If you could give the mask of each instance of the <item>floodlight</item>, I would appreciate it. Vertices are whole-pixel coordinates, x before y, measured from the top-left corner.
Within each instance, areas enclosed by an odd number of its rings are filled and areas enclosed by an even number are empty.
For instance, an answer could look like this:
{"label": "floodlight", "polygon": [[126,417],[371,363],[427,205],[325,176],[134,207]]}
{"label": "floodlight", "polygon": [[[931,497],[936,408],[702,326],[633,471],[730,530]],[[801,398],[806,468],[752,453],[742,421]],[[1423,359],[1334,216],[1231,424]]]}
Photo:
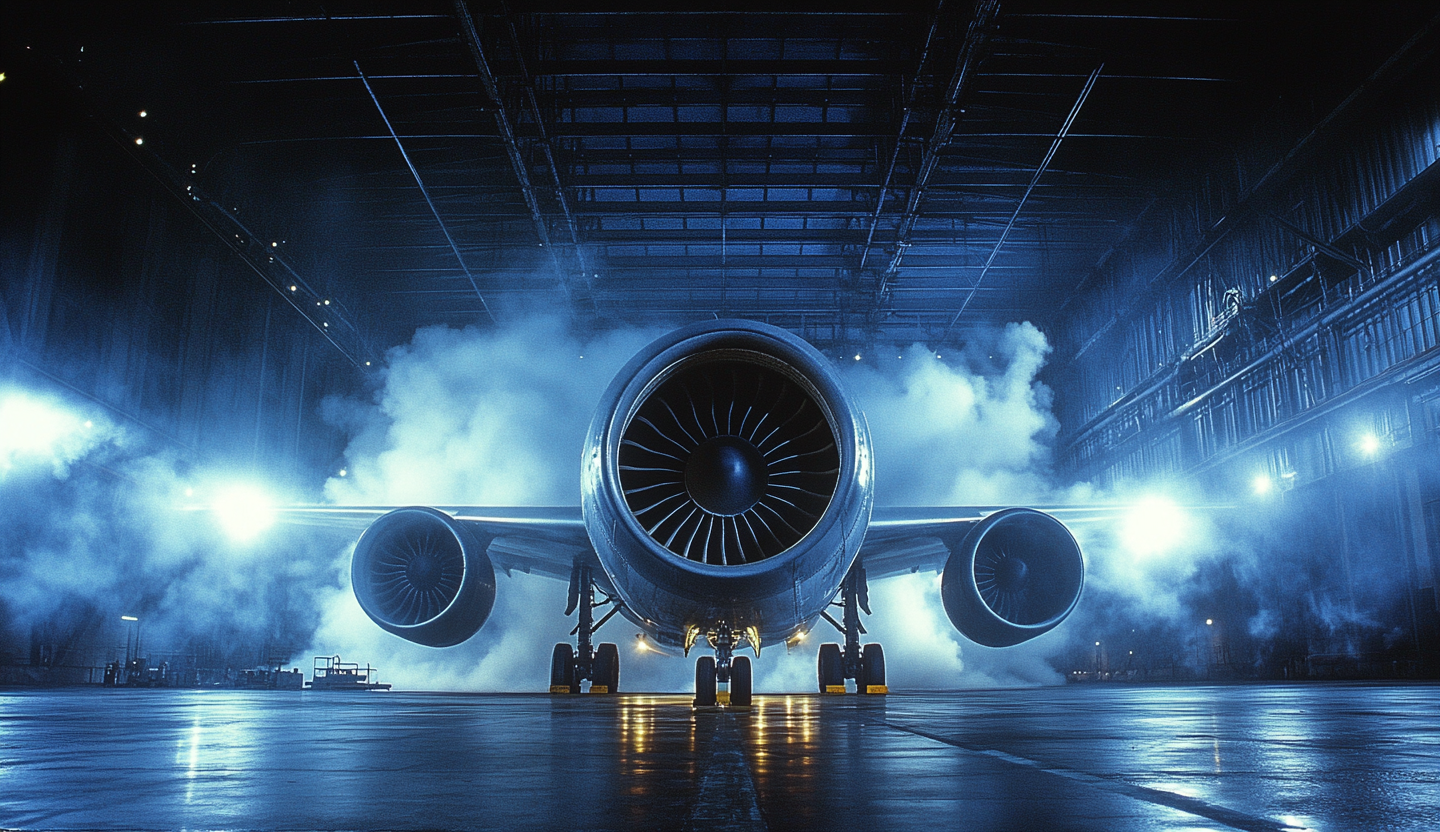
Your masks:
{"label": "floodlight", "polygon": [[84,420],[78,416],[44,400],[16,391],[8,391],[0,396],[0,465],[8,465],[14,457],[25,456],[53,456],[62,440],[80,431]]}
{"label": "floodlight", "polygon": [[1264,495],[1269,493],[1273,487],[1273,483],[1270,477],[1266,474],[1259,474],[1252,481],[1252,490],[1258,495]]}
{"label": "floodlight", "polygon": [[1188,520],[1183,511],[1168,498],[1153,496],[1141,500],[1130,509],[1123,522],[1120,530],[1122,542],[1132,553],[1142,556],[1151,556],[1171,550],[1181,542],[1187,530]]}
{"label": "floodlight", "polygon": [[1378,453],[1381,447],[1380,439],[1373,433],[1367,433],[1361,437],[1357,444],[1358,450],[1366,456],[1373,456]]}
{"label": "floodlight", "polygon": [[271,527],[276,521],[275,503],[267,493],[252,485],[239,484],[226,487],[217,492],[212,508],[221,527],[231,539],[237,542],[249,542]]}

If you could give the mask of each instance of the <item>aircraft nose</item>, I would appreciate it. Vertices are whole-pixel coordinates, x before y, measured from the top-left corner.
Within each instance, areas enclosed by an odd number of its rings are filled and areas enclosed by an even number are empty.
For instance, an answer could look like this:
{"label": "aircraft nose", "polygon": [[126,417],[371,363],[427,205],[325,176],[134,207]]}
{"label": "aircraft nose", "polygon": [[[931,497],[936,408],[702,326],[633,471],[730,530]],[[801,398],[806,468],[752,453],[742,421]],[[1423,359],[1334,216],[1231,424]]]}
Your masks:
{"label": "aircraft nose", "polygon": [[727,435],[712,438],[699,445],[692,453],[685,466],[685,486],[691,498],[703,509],[717,515],[735,515],[746,511],[762,497],[768,484],[768,472],[764,458],[755,446],[741,437]]}

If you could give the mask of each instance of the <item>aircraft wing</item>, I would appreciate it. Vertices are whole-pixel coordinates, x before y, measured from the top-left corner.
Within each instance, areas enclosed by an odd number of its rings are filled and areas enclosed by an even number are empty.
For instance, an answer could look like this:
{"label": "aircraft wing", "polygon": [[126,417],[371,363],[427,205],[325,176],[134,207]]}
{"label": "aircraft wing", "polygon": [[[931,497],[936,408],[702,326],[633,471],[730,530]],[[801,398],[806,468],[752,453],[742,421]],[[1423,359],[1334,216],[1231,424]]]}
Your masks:
{"label": "aircraft wing", "polygon": [[[493,538],[487,552],[494,566],[509,575],[516,571],[569,581],[576,557],[596,558],[586,531],[579,505],[563,507],[469,507],[439,506],[435,508]],[[399,506],[292,506],[278,510],[283,522],[353,531],[357,535],[375,520]]]}
{"label": "aircraft wing", "polygon": [[[868,530],[858,557],[869,579],[923,571],[941,573],[950,553],[948,546],[958,544],[973,525],[990,514],[1014,506],[967,506],[915,507],[874,507]],[[1030,506],[1053,516],[1069,526],[1089,522],[1111,520],[1124,511],[1124,506],[1103,505],[1099,506]]]}
{"label": "aircraft wing", "polygon": [[[576,557],[596,558],[578,506],[552,507],[472,507],[438,506],[441,511],[493,538],[488,553],[494,565],[508,575],[517,572],[568,580]],[[950,553],[947,544],[958,544],[974,523],[1009,506],[949,506],[941,507],[875,507],[859,557],[870,579],[923,571],[940,573]],[[285,522],[351,531],[357,535],[372,522],[398,506],[290,506],[278,511]],[[1036,506],[1069,525],[1115,517],[1121,506]]]}

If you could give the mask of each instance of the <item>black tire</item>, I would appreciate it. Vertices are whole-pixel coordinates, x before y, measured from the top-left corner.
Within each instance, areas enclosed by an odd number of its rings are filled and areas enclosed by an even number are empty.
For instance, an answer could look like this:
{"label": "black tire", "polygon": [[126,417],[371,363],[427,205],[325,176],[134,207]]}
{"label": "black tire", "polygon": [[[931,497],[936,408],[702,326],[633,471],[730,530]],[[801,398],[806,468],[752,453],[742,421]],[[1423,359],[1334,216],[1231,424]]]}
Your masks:
{"label": "black tire", "polygon": [[716,672],[715,661],[712,656],[703,656],[696,660],[696,692],[694,702],[694,706],[714,706],[716,702]]}
{"label": "black tire", "polygon": [[820,645],[817,663],[819,692],[824,693],[828,692],[827,687],[844,685],[843,667],[839,645],[834,643],[828,643]]}
{"label": "black tire", "polygon": [[862,649],[862,659],[861,678],[857,684],[858,692],[862,694],[868,693],[868,686],[886,686],[886,676],[884,655],[882,646],[877,643],[864,645]]}
{"label": "black tire", "polygon": [[619,680],[619,658],[617,645],[610,643],[601,643],[597,648],[594,657],[594,669],[592,681],[592,685],[603,685],[607,687],[607,693],[613,694],[618,692]]}
{"label": "black tire", "polygon": [[729,688],[730,694],[730,704],[734,706],[750,706],[752,702],[752,668],[750,658],[743,656],[732,658]]}
{"label": "black tire", "polygon": [[552,653],[552,660],[550,678],[550,683],[553,693],[557,687],[566,687],[570,693],[577,693],[578,689],[575,683],[575,673],[574,652],[572,646],[567,643],[557,643]]}

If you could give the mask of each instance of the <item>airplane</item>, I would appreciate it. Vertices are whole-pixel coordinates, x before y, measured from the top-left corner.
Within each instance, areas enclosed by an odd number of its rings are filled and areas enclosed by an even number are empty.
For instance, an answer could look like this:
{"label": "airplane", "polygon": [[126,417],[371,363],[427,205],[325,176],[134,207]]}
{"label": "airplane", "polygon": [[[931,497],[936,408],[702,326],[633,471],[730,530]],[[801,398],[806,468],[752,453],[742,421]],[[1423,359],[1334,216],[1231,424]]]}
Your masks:
{"label": "airplane", "polygon": [[619,691],[619,652],[615,643],[592,644],[595,632],[618,613],[637,627],[644,647],[686,657],[697,646],[694,705],[714,706],[723,683],[731,706],[747,706],[753,697],[751,661],[738,651],[798,641],[823,619],[843,634],[843,642],[819,646],[816,683],[820,693],[846,693],[849,679],[862,696],[888,693],[883,646],[862,642],[861,611],[869,615],[868,579],[922,570],[940,570],[943,607],[954,627],[969,640],[992,648],[1016,645],[1056,628],[1077,605],[1084,581],[1084,557],[1071,531],[1052,514],[1030,507],[875,507],[872,442],[864,415],[848,397],[831,362],[806,341],[781,328],[755,321],[721,319],[681,327],[643,347],[615,376],[594,413],[582,450],[581,505],[572,507],[309,507],[290,510],[314,521],[368,522],[353,551],[352,586],[360,607],[382,630],[437,649],[462,643],[478,633],[491,612],[497,590],[495,567],[569,581],[565,616],[577,614],[576,644],[555,644],[551,659],[550,692],[608,693]]}

